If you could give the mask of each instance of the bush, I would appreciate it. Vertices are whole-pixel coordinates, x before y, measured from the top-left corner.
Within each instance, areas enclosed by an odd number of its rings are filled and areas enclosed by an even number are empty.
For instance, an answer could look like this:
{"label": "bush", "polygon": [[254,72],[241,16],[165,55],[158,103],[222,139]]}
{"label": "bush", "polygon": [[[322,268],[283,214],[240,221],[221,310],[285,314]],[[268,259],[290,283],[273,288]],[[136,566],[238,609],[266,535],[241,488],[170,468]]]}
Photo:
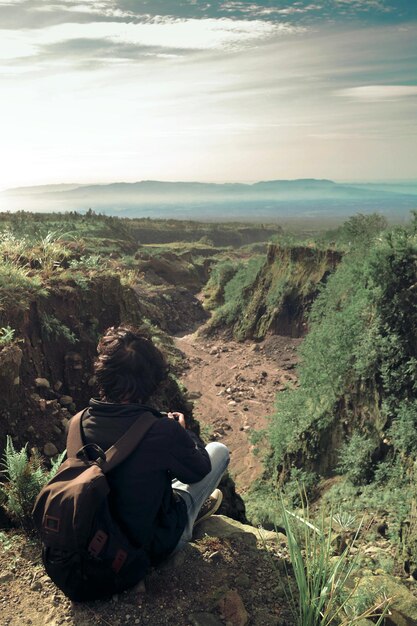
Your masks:
{"label": "bush", "polygon": [[0,310],[4,310],[12,308],[27,308],[29,304],[36,296],[43,295],[47,293],[39,277],[30,276],[28,268],[17,266],[13,262],[6,260],[0,261]]}
{"label": "bush", "polygon": [[[232,325],[243,317],[243,311],[247,297],[252,291],[253,285],[255,284],[258,273],[265,262],[265,257],[263,255],[253,257],[248,260],[243,262],[234,270],[232,278],[224,283],[224,304],[218,308],[215,312],[210,325],[215,328],[224,325],[228,326]],[[226,276],[228,275],[225,267]]]}
{"label": "bush", "polygon": [[78,342],[78,339],[74,333],[62,322],[55,317],[55,316],[44,313],[41,317],[41,330],[44,335],[49,339],[55,338],[61,338],[66,339],[69,343],[73,344]]}
{"label": "bush", "polygon": [[355,485],[359,485],[369,483],[373,474],[373,464],[372,455],[375,450],[376,442],[368,437],[357,432],[354,432],[351,438],[342,448],[340,452],[340,457],[339,464],[337,468],[341,473],[346,475],[349,480]]}
{"label": "bush", "polygon": [[4,327],[0,328],[0,348],[5,346],[13,342],[15,332],[16,331],[9,326]]}
{"label": "bush", "polygon": [[407,401],[402,404],[401,405],[396,413],[396,416],[388,433],[389,436],[392,440],[393,446],[407,456],[412,456],[416,454],[417,448],[417,401]]}
{"label": "bush", "polygon": [[53,463],[50,472],[44,470],[39,452],[32,452],[28,457],[27,444],[19,451],[15,450],[11,437],[7,436],[6,448],[2,465],[5,469],[1,473],[6,477],[6,482],[0,485],[0,493],[1,503],[9,518],[20,526],[27,532],[33,529],[31,514],[35,500],[39,492],[56,472],[64,457],[65,451]]}

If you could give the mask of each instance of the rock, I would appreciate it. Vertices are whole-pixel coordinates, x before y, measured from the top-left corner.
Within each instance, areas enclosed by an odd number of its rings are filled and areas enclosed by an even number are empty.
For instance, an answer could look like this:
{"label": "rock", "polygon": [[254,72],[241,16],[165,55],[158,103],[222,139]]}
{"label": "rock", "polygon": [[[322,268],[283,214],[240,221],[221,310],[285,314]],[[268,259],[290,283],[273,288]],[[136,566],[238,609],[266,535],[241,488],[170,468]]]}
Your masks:
{"label": "rock", "polygon": [[219,352],[219,348],[216,346],[214,346],[210,349],[209,354],[211,355],[215,355]]}
{"label": "rock", "polygon": [[160,566],[161,570],[181,569],[183,566],[186,560],[194,551],[194,549],[191,544],[186,544],[180,551],[176,552],[169,558]]}
{"label": "rock", "polygon": [[54,390],[57,392],[59,392],[63,385],[62,381],[58,380],[54,385]]}
{"label": "rock", "polygon": [[42,589],[42,583],[39,581],[35,581],[30,585],[30,589],[34,591],[41,591]]}
{"label": "rock", "polygon": [[355,591],[355,595],[369,594],[379,599],[382,592],[386,598],[391,599],[389,607],[390,612],[389,616],[390,624],[397,626],[417,626],[417,598],[409,591],[407,587],[400,582],[395,578],[387,574],[385,575],[371,575],[363,577],[359,582]]}
{"label": "rock", "polygon": [[66,395],[64,395],[60,397],[59,402],[61,405],[62,406],[66,407],[72,404],[73,403],[73,399],[72,396]]}
{"label": "rock", "polygon": [[202,612],[189,614],[188,618],[192,626],[224,626],[222,621],[216,616],[210,613]]}
{"label": "rock", "polygon": [[187,392],[188,399],[192,400],[196,400],[200,398],[201,398],[202,394],[201,392],[197,391]]}
{"label": "rock", "polygon": [[50,382],[45,378],[37,378],[36,377],[35,382],[36,387],[41,388],[49,389],[50,387]]}
{"label": "rock", "polygon": [[229,590],[219,602],[218,605],[225,622],[231,626],[246,626],[249,621],[249,617],[242,600],[242,599],[236,590]]}
{"label": "rock", "polygon": [[58,452],[58,450],[56,446],[51,442],[47,442],[44,446],[43,451],[46,456],[50,457],[55,456]]}
{"label": "rock", "polygon": [[234,400],[232,400],[228,402],[228,406],[236,406],[237,402]]}
{"label": "rock", "polygon": [[0,574],[0,585],[11,581],[12,579],[13,581],[13,574],[10,572],[5,572],[7,573]]}
{"label": "rock", "polygon": [[196,539],[201,538],[206,535],[215,537],[230,538],[236,538],[248,545],[256,546],[256,541],[267,542],[286,542],[286,538],[283,534],[256,528],[247,524],[242,523],[222,515],[214,515],[199,524],[195,530],[194,535]]}

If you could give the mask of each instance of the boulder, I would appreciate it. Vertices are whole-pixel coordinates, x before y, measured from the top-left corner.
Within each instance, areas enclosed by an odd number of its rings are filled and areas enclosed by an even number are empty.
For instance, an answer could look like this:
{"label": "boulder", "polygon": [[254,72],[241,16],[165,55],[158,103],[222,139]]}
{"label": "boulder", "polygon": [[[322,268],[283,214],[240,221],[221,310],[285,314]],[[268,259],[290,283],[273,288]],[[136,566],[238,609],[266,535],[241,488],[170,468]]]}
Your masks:
{"label": "boulder", "polygon": [[61,405],[62,406],[66,407],[72,404],[73,403],[73,399],[72,396],[67,395],[63,395],[59,398],[59,402]]}
{"label": "boulder", "polygon": [[397,579],[392,576],[387,574],[383,575],[371,575],[363,577],[358,583],[355,595],[369,594],[377,599],[381,598],[382,595],[391,600],[389,606],[389,623],[395,626],[417,626],[417,598],[408,588]]}
{"label": "boulder", "polygon": [[51,442],[47,442],[44,446],[43,451],[46,456],[51,457],[55,456],[58,452],[58,450],[56,446]]}
{"label": "boulder", "polygon": [[35,383],[36,387],[40,388],[49,389],[50,387],[50,382],[45,378],[41,378],[41,377],[35,379]]}
{"label": "boulder", "polygon": [[213,515],[206,520],[200,523],[195,530],[194,537],[197,539],[204,537],[206,535],[215,537],[230,538],[237,538],[247,545],[251,545],[256,548],[257,541],[261,543],[276,542],[286,542],[286,538],[283,534],[254,527],[248,524],[242,523],[228,517],[221,515]]}

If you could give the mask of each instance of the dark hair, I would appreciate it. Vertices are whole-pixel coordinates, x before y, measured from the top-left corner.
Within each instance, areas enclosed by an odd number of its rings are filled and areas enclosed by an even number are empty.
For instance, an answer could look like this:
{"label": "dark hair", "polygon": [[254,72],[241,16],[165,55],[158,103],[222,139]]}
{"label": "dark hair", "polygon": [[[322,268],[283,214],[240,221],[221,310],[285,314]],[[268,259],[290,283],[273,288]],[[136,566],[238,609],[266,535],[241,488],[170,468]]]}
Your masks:
{"label": "dark hair", "polygon": [[109,402],[145,402],[155,391],[160,382],[166,378],[168,373],[168,367],[162,352],[140,331],[130,326],[110,327],[99,342],[97,349],[98,357],[95,362],[95,370],[100,398]]}

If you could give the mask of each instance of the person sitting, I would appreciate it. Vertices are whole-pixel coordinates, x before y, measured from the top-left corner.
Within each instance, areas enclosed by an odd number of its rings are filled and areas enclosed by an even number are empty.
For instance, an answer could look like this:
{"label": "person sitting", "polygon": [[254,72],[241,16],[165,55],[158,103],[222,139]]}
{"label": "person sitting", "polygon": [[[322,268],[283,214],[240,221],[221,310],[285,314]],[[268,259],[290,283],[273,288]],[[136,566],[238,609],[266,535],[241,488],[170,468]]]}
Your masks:
{"label": "person sitting", "polygon": [[[160,414],[131,455],[107,474],[110,490],[109,500],[112,514],[129,540],[135,545],[145,547],[153,566],[161,562],[191,539],[194,525],[217,511],[222,501],[222,492],[216,488],[229,463],[229,453],[226,445],[213,441],[205,447],[194,433],[187,429],[184,414],[175,410],[165,414]],[[94,443],[106,450],[115,443],[144,412],[149,411],[146,403],[168,377],[168,368],[164,357],[158,348],[138,330],[130,326],[110,327],[98,343],[98,355],[94,368],[100,397],[91,399],[82,419],[82,431],[85,444]]]}

